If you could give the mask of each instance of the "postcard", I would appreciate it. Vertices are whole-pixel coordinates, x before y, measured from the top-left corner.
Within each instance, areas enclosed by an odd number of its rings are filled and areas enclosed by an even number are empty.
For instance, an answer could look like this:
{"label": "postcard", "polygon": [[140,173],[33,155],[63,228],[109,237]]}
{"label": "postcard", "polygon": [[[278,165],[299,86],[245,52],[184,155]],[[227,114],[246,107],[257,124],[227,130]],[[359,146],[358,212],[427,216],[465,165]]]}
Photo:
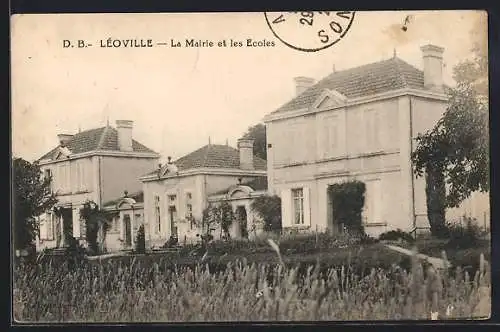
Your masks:
{"label": "postcard", "polygon": [[489,171],[488,31],[486,11],[322,11],[300,12],[100,14],[19,14],[11,16],[13,214],[12,219],[13,278],[12,317],[14,324],[67,323],[141,323],[446,320],[490,318],[491,309]]}

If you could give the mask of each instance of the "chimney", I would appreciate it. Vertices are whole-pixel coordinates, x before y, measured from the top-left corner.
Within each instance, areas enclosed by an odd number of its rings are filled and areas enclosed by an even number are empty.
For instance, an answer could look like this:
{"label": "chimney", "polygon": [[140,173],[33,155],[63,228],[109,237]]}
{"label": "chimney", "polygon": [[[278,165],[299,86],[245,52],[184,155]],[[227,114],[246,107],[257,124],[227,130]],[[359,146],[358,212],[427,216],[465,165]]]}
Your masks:
{"label": "chimney", "polygon": [[313,85],[314,85],[315,81],[313,78],[307,77],[296,77],[294,78],[296,89],[296,95],[300,95],[301,94],[306,90]]}
{"label": "chimney", "polygon": [[118,133],[118,145],[120,150],[123,151],[133,151],[132,144],[132,135],[133,121],[129,120],[116,120],[116,124]]}
{"label": "chimney", "polygon": [[63,147],[67,145],[69,141],[73,138],[73,135],[69,134],[57,134],[58,140],[61,146],[63,146]]}
{"label": "chimney", "polygon": [[442,91],[443,87],[443,56],[444,48],[434,45],[429,44],[421,47],[424,65],[424,86],[425,88],[437,91]]}
{"label": "chimney", "polygon": [[243,138],[238,140],[238,147],[240,159],[240,168],[243,169],[248,170],[252,170],[254,169],[253,158],[253,151],[254,139],[249,139]]}

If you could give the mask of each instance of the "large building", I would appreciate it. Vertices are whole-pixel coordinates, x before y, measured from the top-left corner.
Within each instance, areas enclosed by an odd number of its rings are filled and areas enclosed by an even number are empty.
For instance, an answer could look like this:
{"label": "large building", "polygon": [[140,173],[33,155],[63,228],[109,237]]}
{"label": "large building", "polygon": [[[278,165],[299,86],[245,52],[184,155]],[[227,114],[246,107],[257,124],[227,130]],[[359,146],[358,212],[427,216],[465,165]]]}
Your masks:
{"label": "large building", "polygon": [[[424,178],[416,179],[412,172],[410,156],[416,145],[415,138],[434,126],[446,109],[447,101],[443,84],[443,48],[433,45],[421,46],[423,71],[418,69],[394,55],[392,58],[358,67],[330,73],[316,84],[312,78],[296,77],[296,97],[265,117],[268,147],[267,162],[269,192],[280,195],[282,202],[282,222],[284,228],[339,231],[340,227],[333,219],[331,211],[331,199],[327,193],[330,185],[352,179],[363,181],[366,185],[365,206],[363,210],[363,222],[366,233],[374,236],[391,229],[410,231],[428,228]],[[482,221],[484,213],[489,212],[489,204],[474,204]],[[487,203],[487,194],[480,198]]]}
{"label": "large building", "polygon": [[84,222],[80,217],[80,209],[85,202],[92,201],[100,207],[106,202],[114,199],[123,195],[124,191],[136,192],[142,189],[142,184],[139,177],[157,165],[160,157],[157,153],[132,138],[133,122],[128,120],[116,120],[116,129],[108,125],[104,127],[80,132],[73,135],[63,134],[58,135],[59,145],[41,157],[38,161],[45,176],[52,176],[52,189],[56,194],[58,202],[54,209],[41,216],[40,235],[37,245],[38,249],[61,247],[66,245],[68,237],[72,236],[79,240],[85,240],[85,231]]}

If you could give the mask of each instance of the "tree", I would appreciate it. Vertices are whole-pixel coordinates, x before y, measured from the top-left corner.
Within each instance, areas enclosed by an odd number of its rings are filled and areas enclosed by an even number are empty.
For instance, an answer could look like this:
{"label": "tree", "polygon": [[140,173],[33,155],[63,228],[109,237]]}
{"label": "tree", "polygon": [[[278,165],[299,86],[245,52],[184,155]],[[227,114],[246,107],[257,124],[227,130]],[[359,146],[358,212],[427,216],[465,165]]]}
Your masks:
{"label": "tree", "polygon": [[489,148],[488,113],[488,63],[484,45],[477,42],[473,49],[473,57],[458,64],[454,69],[453,77],[456,82],[456,87],[446,89],[449,99],[447,108],[443,116],[432,129],[416,138],[417,146],[411,157],[416,177],[425,176],[426,180],[427,206],[430,225],[433,232],[444,228],[444,212],[446,207],[456,207],[473,192],[478,191],[485,192],[489,191]]}
{"label": "tree", "polygon": [[216,230],[220,226],[223,233],[226,238],[229,238],[229,229],[234,219],[234,215],[231,204],[226,201],[224,201],[217,204],[211,204],[203,211],[202,228],[203,232],[205,233],[203,238],[208,239],[208,241],[213,238],[212,232]]}
{"label": "tree", "polygon": [[137,232],[136,238],[136,242],[135,244],[136,248],[135,248],[137,253],[145,253],[145,233],[144,226],[145,225],[141,224]]}
{"label": "tree", "polygon": [[101,210],[97,204],[92,201],[86,201],[80,211],[80,217],[85,220],[85,224],[86,238],[90,251],[94,254],[104,253],[105,249],[105,242],[106,234],[110,227],[110,224],[108,220],[109,216],[105,212]]}
{"label": "tree", "polygon": [[254,139],[254,146],[253,151],[255,156],[259,157],[267,161],[267,149],[266,132],[266,128],[264,124],[260,123],[248,128],[247,132],[243,136],[243,138],[247,138]]}
{"label": "tree", "polygon": [[16,249],[24,249],[31,245],[39,234],[39,222],[36,217],[53,207],[58,202],[50,187],[52,177],[42,177],[42,172],[37,162],[31,163],[21,158],[14,158],[13,163],[14,191],[13,204],[14,216],[13,221],[14,245]]}
{"label": "tree", "polygon": [[282,227],[281,212],[281,198],[276,195],[270,196],[269,194],[264,196],[256,197],[251,204],[252,211],[256,213],[264,222],[264,230],[272,232],[280,232]]}

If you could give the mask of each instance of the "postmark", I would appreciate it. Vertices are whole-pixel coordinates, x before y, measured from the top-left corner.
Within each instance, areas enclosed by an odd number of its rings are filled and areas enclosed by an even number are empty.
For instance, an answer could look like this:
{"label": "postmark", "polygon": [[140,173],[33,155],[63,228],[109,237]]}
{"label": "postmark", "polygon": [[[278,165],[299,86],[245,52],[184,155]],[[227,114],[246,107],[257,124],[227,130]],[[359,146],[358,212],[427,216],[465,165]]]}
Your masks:
{"label": "postmark", "polygon": [[286,45],[297,50],[307,52],[316,52],[330,47],[338,42],[345,37],[354,21],[355,11],[310,11],[308,12],[265,12],[264,14],[268,25],[275,36],[277,38]]}

